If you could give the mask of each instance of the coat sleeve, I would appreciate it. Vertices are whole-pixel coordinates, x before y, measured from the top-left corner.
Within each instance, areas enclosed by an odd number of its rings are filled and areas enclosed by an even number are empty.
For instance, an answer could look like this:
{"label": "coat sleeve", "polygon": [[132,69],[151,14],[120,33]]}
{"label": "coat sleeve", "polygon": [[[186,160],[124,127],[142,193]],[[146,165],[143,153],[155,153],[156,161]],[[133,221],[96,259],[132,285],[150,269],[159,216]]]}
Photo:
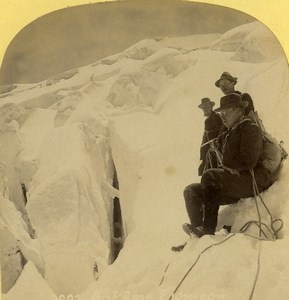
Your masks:
{"label": "coat sleeve", "polygon": [[261,130],[259,126],[253,123],[248,124],[247,122],[243,128],[241,137],[240,150],[240,163],[239,170],[249,170],[255,167],[258,162],[260,155],[262,151],[262,134]]}
{"label": "coat sleeve", "polygon": [[251,97],[248,93],[245,93],[241,95],[242,99],[242,101],[247,101],[248,103],[248,105],[245,109],[245,115],[247,115],[251,112],[249,111],[253,111],[254,112],[255,110],[252,98]]}

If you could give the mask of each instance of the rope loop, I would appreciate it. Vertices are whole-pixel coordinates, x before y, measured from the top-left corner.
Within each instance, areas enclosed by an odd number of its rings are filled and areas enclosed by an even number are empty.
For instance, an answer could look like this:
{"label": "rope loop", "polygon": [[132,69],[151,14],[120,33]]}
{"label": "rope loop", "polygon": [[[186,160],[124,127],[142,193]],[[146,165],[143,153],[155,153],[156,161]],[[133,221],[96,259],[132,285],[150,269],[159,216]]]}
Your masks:
{"label": "rope loop", "polygon": [[[262,239],[262,235],[268,240],[274,240],[278,239],[278,232],[282,229],[283,225],[283,220],[279,218],[275,219],[273,217],[268,207],[265,203],[261,195],[260,194],[256,181],[255,176],[253,169],[252,170],[251,168],[250,173],[252,177],[252,181],[254,196],[255,203],[258,216],[258,220],[253,220],[246,223],[241,227],[240,232],[244,233],[248,230],[251,225],[256,225],[259,229],[259,237],[257,237],[261,240]],[[262,221],[257,199],[257,195],[258,196],[262,204],[270,217],[270,227]],[[262,226],[270,233],[271,237],[269,238],[262,227]],[[280,223],[277,227],[276,223]]]}

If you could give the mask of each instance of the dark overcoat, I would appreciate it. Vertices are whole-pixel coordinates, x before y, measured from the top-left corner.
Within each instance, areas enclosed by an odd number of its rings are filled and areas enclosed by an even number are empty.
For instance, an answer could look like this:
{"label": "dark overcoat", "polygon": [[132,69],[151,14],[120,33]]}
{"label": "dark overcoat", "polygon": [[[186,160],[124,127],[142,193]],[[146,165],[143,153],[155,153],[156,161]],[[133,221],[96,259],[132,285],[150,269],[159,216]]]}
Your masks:
{"label": "dark overcoat", "polygon": [[[202,161],[199,167],[198,172],[199,175],[202,175],[203,172],[205,167],[206,161],[206,156],[210,148],[210,145],[205,143],[207,143],[210,139],[211,140],[217,137],[222,130],[224,130],[224,126],[222,125],[222,121],[220,117],[213,111],[210,116],[205,119],[204,126],[204,131],[202,139],[202,145],[206,144],[206,145],[205,146],[201,146],[200,151],[200,160]],[[210,167],[217,167],[217,162],[216,158],[212,153],[211,160],[212,166]]]}
{"label": "dark overcoat", "polygon": [[[223,133],[224,138],[220,142],[220,155],[222,167],[208,169],[202,174],[201,183],[195,183],[186,187],[184,194],[188,214],[192,225],[197,226],[201,225],[213,231],[215,230],[217,223],[219,206],[222,205],[235,203],[242,198],[249,198],[266,189],[271,185],[273,181],[270,172],[264,168],[260,162],[260,155],[262,151],[262,135],[261,128],[247,117],[243,118],[231,128]],[[258,187],[258,192],[253,187],[253,181],[254,177]]]}
{"label": "dark overcoat", "polygon": [[260,127],[248,118],[244,118],[225,133],[225,136],[220,146],[220,148],[223,158],[222,162],[223,166],[238,171],[239,175],[232,175],[229,171],[207,170],[211,174],[206,174],[202,179],[203,185],[211,185],[210,180],[214,181],[222,191],[223,200],[228,197],[231,198],[243,198],[253,196],[251,168],[254,172],[254,176],[260,192],[268,188],[272,183],[272,178],[270,172],[264,168],[260,162],[260,155],[263,149],[262,132]]}
{"label": "dark overcoat", "polygon": [[[210,140],[217,137],[219,133],[222,126],[222,121],[220,117],[213,111],[210,116],[205,119],[204,126],[204,131],[202,139],[202,145],[209,141]],[[200,158],[201,160],[205,160],[206,154],[210,147],[208,143],[206,146],[201,147],[200,152]]]}

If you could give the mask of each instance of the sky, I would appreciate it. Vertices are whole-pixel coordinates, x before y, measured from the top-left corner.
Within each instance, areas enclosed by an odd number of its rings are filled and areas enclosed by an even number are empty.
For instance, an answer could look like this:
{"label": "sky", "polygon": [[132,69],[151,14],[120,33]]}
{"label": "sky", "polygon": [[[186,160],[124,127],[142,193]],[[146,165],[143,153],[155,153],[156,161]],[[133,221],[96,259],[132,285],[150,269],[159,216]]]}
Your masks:
{"label": "sky", "polygon": [[[0,48],[0,64],[2,61],[3,57],[8,45],[19,31],[25,26],[37,18],[52,11],[70,6],[100,2],[96,1],[71,0],[69,1],[65,0],[55,1],[46,0],[42,1],[33,1],[33,2],[24,0],[12,1],[2,1],[0,15],[0,35],[1,39]],[[231,7],[245,12],[253,16],[266,24],[274,33],[276,35],[283,46],[288,58],[289,54],[289,42],[286,40],[289,32],[289,25],[287,21],[287,17],[289,12],[289,3],[285,0],[278,0],[278,5],[274,2],[267,0],[263,1],[259,0],[252,1],[248,0],[209,0],[205,1],[201,0],[200,2],[215,4]],[[15,13],[18,17],[15,18]]]}
{"label": "sky", "polygon": [[254,21],[255,19],[241,12],[220,6],[184,1],[169,0],[149,1],[132,0],[134,1],[109,2],[65,8],[46,15],[29,24],[17,34],[7,49],[0,72],[0,84],[27,83],[38,82],[65,71],[93,63],[105,57],[121,52],[142,39],[169,36],[183,36],[195,34],[214,33],[222,33],[238,25]]}

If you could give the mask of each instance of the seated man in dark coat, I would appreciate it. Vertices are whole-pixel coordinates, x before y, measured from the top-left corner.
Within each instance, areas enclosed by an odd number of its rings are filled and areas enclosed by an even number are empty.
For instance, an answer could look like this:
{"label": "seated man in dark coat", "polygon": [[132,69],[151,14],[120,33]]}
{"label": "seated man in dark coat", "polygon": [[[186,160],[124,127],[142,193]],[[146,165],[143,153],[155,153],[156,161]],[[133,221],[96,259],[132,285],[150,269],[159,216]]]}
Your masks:
{"label": "seated man in dark coat", "polygon": [[228,72],[224,72],[221,76],[215,83],[216,86],[220,88],[222,92],[226,95],[228,94],[235,93],[239,94],[241,96],[242,100],[248,102],[247,108],[246,106],[245,109],[244,115],[247,116],[253,117],[251,114],[255,112],[253,101],[251,97],[248,93],[241,93],[240,91],[236,91],[235,88],[238,78],[234,77],[229,73]]}
{"label": "seated man in dark coat", "polygon": [[219,135],[220,130],[222,126],[222,121],[219,115],[217,115],[213,110],[213,106],[216,104],[208,98],[201,99],[201,104],[197,106],[203,110],[204,115],[206,118],[204,124],[204,131],[202,139],[202,144],[200,150],[200,157],[201,163],[199,167],[198,173],[200,177],[206,169],[210,167],[217,167],[217,160],[214,152],[210,151],[210,144],[207,142],[215,138]]}
{"label": "seated man in dark coat", "polygon": [[221,99],[220,107],[216,110],[220,115],[227,130],[219,148],[222,155],[221,167],[209,169],[204,172],[201,178],[201,183],[192,184],[185,188],[184,195],[186,207],[191,224],[184,224],[183,229],[190,234],[192,233],[199,237],[208,234],[214,234],[217,225],[219,205],[230,204],[237,202],[241,198],[245,198],[254,196],[252,177],[253,173],[260,192],[268,188],[273,182],[269,171],[264,168],[260,162],[260,155],[262,151],[262,135],[260,127],[249,118],[244,116],[244,112],[248,103],[243,101],[239,94],[233,93],[223,96]]}

